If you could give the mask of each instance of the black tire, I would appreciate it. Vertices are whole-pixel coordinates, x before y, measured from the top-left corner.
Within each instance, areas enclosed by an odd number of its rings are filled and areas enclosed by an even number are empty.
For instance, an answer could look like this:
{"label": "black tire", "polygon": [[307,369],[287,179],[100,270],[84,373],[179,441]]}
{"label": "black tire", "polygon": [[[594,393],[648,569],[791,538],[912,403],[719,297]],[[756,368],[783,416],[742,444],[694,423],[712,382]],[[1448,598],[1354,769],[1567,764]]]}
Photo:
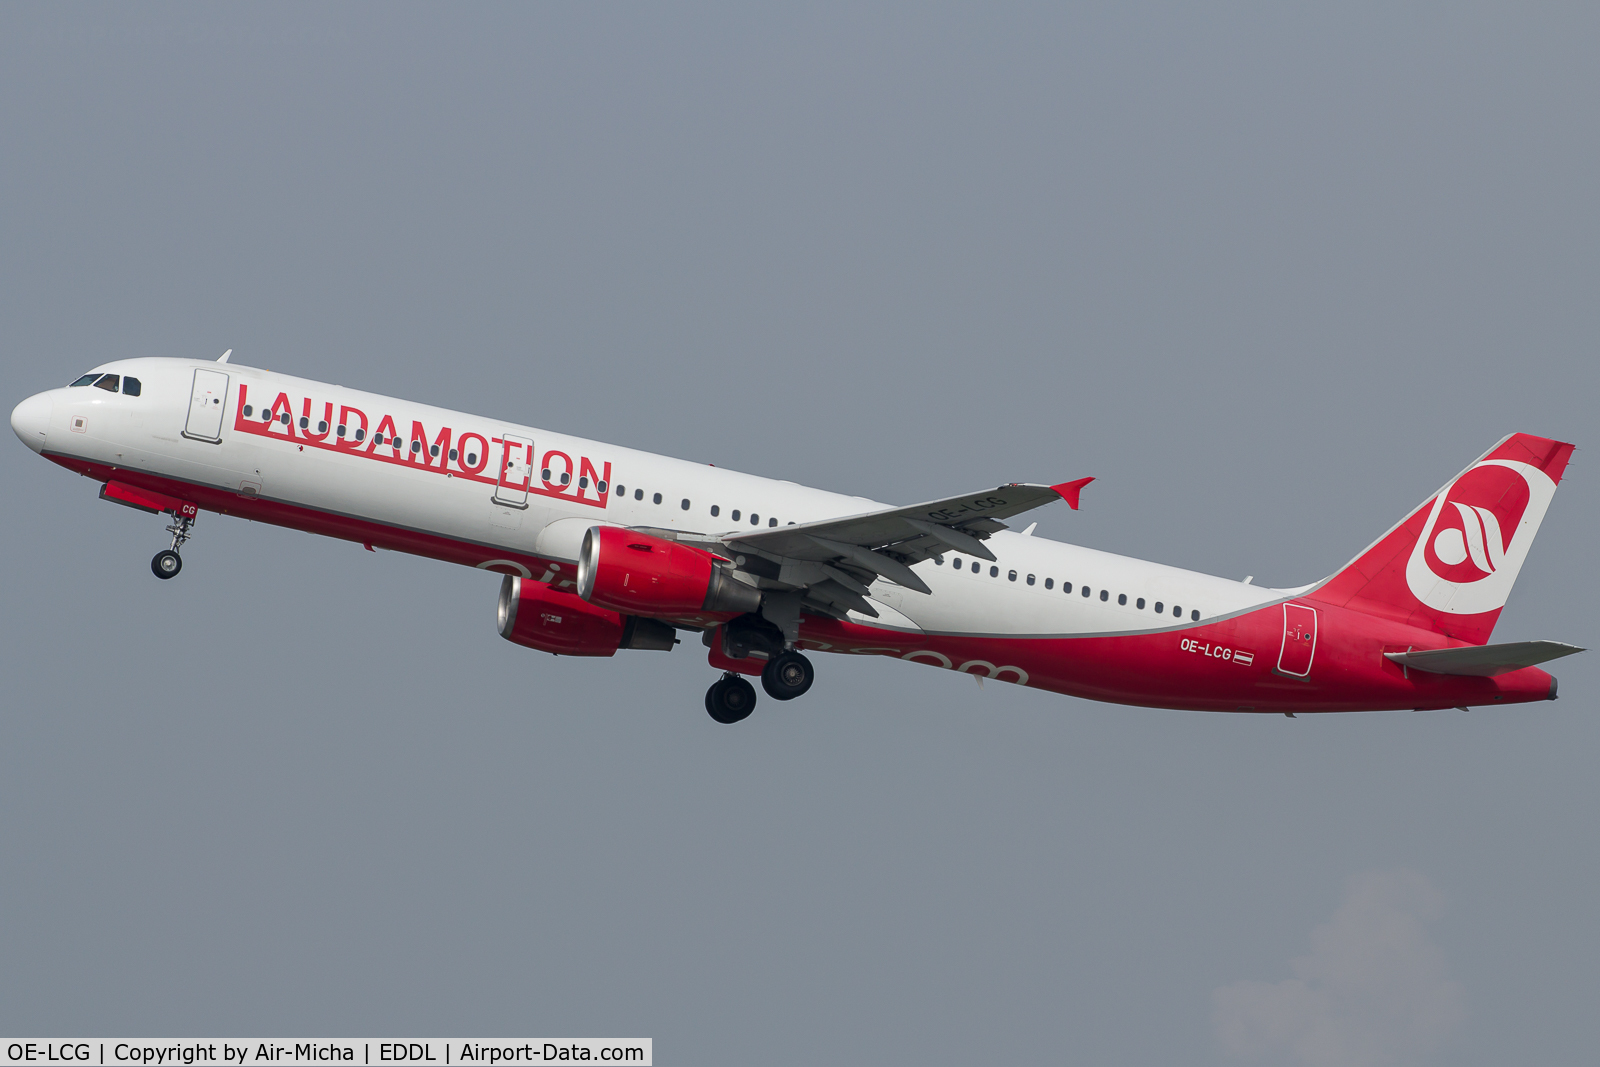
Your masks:
{"label": "black tire", "polygon": [[789,700],[804,695],[814,683],[814,670],[808,658],[791,649],[768,661],[761,677],[763,688],[775,700]]}
{"label": "black tire", "polygon": [[711,686],[706,695],[706,708],[713,720],[721,724],[732,724],[747,718],[753,710],[757,699],[754,687],[742,677],[735,675],[720,680]]}
{"label": "black tire", "polygon": [[157,578],[165,580],[174,577],[181,571],[182,565],[181,558],[177,552],[169,549],[156,553],[151,562],[151,568],[153,573]]}

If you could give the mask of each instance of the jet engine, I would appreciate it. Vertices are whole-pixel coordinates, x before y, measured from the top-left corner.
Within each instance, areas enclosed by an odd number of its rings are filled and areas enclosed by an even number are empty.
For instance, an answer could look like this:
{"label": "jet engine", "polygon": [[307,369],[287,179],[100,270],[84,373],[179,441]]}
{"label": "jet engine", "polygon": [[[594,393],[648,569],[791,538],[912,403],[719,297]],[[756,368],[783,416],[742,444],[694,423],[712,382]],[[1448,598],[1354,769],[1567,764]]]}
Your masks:
{"label": "jet engine", "polygon": [[657,617],[691,615],[706,611],[740,614],[760,610],[760,591],[735,579],[713,554],[694,547],[617,527],[595,526],[586,532],[578,562],[577,594],[590,604],[619,612]]}
{"label": "jet engine", "polygon": [[554,589],[543,583],[507,575],[502,583],[498,604],[498,628],[501,635],[514,643],[559,655],[612,657],[620,648],[670,650],[677,641],[673,627],[657,620],[622,614],[588,604],[573,594]]}

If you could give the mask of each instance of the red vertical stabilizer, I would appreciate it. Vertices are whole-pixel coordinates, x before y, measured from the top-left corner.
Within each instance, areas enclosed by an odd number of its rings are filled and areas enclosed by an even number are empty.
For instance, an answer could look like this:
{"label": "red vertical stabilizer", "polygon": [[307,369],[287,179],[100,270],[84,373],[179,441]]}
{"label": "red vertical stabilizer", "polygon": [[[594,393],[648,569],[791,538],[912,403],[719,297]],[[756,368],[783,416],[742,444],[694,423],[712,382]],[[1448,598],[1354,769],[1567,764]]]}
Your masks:
{"label": "red vertical stabilizer", "polygon": [[1519,433],[1503,439],[1350,563],[1304,598],[1403,622],[1470,644],[1487,643],[1575,447],[1570,444]]}

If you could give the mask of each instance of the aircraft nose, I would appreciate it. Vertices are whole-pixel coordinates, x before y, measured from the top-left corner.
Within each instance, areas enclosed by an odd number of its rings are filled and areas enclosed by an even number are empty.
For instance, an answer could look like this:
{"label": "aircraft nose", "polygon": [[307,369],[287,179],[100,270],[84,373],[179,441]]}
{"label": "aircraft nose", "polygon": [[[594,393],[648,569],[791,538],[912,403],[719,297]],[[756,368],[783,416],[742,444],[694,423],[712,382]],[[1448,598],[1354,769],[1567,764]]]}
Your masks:
{"label": "aircraft nose", "polygon": [[36,452],[42,452],[53,408],[52,399],[48,393],[40,393],[26,399],[15,407],[11,416],[11,427],[21,441]]}

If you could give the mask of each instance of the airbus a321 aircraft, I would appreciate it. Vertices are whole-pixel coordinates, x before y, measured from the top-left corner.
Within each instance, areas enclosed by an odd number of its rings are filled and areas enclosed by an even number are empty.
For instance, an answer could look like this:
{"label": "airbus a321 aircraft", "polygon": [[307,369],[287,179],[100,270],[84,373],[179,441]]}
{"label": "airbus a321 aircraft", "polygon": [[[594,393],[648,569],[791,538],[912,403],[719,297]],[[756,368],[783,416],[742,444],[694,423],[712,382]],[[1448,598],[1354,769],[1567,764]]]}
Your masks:
{"label": "airbus a321 aircraft", "polygon": [[699,633],[717,672],[704,704],[717,723],[741,721],[757,703],[751,676],[777,701],[798,698],[812,686],[814,668],[802,650],[886,656],[1096,700],[1177,709],[1276,713],[1449,708],[1555,699],[1556,680],[1535,665],[1582,649],[1551,641],[1487,642],[1567,465],[1573,445],[1520,433],[1504,438],[1334,575],[1301,588],[1269,589],[1010,531],[1005,521],[1059,499],[1075,510],[1088,477],[1055,485],[1011,484],[902,508],[239,365],[219,362],[150,357],[113,362],[25,400],[12,412],[13,431],[41,456],[99,482],[101,499],[172,517],[170,545],[151,561],[157,578],[174,578],[201,509],[502,573],[497,629],[508,641],[558,655],[611,656],[621,649],[671,651],[682,633]]}

